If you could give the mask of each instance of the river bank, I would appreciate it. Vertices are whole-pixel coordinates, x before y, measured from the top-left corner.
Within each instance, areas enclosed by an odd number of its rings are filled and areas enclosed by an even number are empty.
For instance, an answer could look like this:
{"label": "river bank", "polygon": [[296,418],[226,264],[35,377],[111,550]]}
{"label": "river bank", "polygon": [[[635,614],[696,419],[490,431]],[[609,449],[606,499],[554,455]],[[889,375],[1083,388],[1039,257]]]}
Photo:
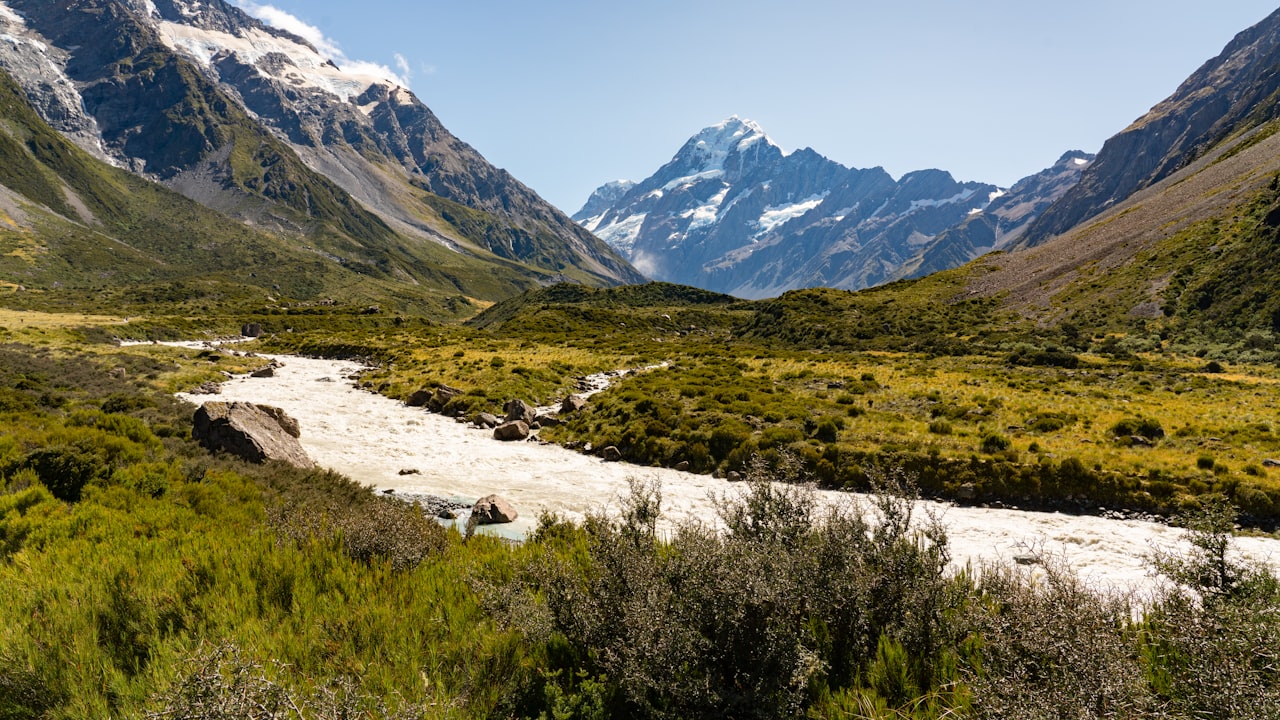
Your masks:
{"label": "river bank", "polygon": [[[303,447],[318,464],[342,473],[378,491],[443,497],[467,503],[494,492],[509,499],[520,512],[519,520],[498,530],[504,536],[521,537],[536,527],[538,513],[549,510],[577,520],[589,511],[616,508],[631,478],[652,479],[662,483],[664,515],[668,525],[690,519],[712,522],[715,495],[739,492],[741,486],[708,476],[607,462],[559,447],[531,442],[501,443],[490,432],[356,388],[350,379],[362,369],[355,362],[283,356],[272,378],[230,378],[217,396],[180,396],[197,404],[210,399],[247,401],[281,407],[301,422]],[[920,501],[918,512],[938,514],[948,530],[955,565],[977,565],[985,561],[1011,561],[1016,555],[1058,556],[1091,582],[1120,589],[1147,588],[1154,582],[1143,559],[1152,549],[1181,546],[1181,530],[1154,522],[995,508],[961,507],[939,502]],[[1236,546],[1252,558],[1280,567],[1280,539],[1243,537]],[[866,502],[866,497],[844,492],[818,491],[823,502]]]}

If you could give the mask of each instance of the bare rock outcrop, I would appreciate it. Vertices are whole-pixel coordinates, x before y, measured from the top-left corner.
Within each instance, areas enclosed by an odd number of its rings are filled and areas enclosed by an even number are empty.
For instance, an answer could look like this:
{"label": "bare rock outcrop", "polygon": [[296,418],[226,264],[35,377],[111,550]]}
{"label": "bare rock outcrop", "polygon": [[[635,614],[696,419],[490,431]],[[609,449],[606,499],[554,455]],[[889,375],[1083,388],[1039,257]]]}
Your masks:
{"label": "bare rock outcrop", "polygon": [[207,402],[195,412],[192,436],[204,446],[212,451],[224,451],[250,461],[260,463],[269,460],[280,460],[302,468],[310,468],[315,466],[298,441],[300,430],[297,422],[280,409],[246,402]]}

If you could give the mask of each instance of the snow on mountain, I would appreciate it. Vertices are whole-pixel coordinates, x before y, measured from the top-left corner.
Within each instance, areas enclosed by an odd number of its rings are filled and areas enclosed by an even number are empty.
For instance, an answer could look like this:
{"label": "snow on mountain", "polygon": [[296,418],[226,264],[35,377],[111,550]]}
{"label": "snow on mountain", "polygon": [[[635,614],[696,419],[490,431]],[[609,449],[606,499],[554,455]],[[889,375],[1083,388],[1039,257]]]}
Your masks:
{"label": "snow on mountain", "polygon": [[[86,149],[238,219],[291,232],[307,231],[292,215],[321,213],[354,235],[385,236],[389,232],[466,252],[529,263],[547,283],[569,278],[592,283],[636,282],[642,279],[614,251],[447,130],[439,120],[387,67],[346,59],[337,44],[312,27],[271,6],[243,0],[127,0],[0,0],[0,63],[24,89],[43,118]],[[450,202],[486,214],[485,222],[463,226]]]}
{"label": "snow on mountain", "polygon": [[625,255],[639,269],[654,279],[682,283],[746,297],[762,297],[801,287],[824,286],[857,289],[886,281],[937,235],[993,202],[1004,191],[989,184],[955,181],[947,172],[932,170],[911,173],[896,181],[879,167],[865,170],[843,167],[808,148],[787,154],[757,124],[735,116],[698,132],[654,175],[625,189],[605,185],[574,218]]}
{"label": "snow on mountain", "polygon": [[115,162],[102,145],[101,134],[96,121],[86,110],[81,92],[65,72],[69,54],[51,46],[37,33],[31,30],[23,17],[5,2],[0,1],[0,67],[12,75],[29,78],[27,93],[32,103],[49,124],[66,135],[84,149],[104,161]]}
{"label": "snow on mountain", "polygon": [[992,193],[986,207],[972,209],[964,221],[932,238],[916,256],[900,267],[895,274],[895,278],[917,277],[962,264],[993,250],[1004,250],[1018,242],[1042,213],[1080,182],[1085,171],[1094,160],[1094,155],[1072,150],[1065,154],[1051,167],[1019,181],[1006,191]]}
{"label": "snow on mountain", "polygon": [[156,25],[161,37],[169,47],[185,54],[206,68],[212,68],[216,61],[231,55],[237,56],[241,63],[252,66],[265,76],[298,88],[312,88],[322,90],[345,102],[361,95],[376,83],[391,83],[378,76],[358,74],[343,70],[308,45],[273,35],[257,28],[244,29],[238,35],[169,21],[162,21]]}

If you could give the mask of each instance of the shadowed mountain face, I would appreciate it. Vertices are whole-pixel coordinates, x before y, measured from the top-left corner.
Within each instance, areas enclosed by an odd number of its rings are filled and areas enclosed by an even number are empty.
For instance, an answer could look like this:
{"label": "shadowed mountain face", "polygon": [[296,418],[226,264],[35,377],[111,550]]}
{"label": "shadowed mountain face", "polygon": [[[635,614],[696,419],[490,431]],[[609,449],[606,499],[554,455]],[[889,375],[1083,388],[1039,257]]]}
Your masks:
{"label": "shadowed mountain face", "polygon": [[[7,0],[0,8],[0,25],[13,42],[0,43],[0,65],[16,78],[43,117],[89,152],[164,184],[218,211],[272,230],[312,237],[338,233],[365,247],[435,243],[478,258],[500,260],[494,272],[523,274],[532,282],[574,281],[608,285],[642,279],[617,254],[450,133],[411,92],[385,80],[342,71],[300,38],[268,27],[220,0]],[[393,271],[414,279],[426,272],[409,264]]]}
{"label": "shadowed mountain face", "polygon": [[1170,96],[1133,124],[1107,141],[1077,186],[1072,189],[1032,225],[1017,246],[1031,247],[1077,226],[1145,188],[1155,184],[1188,165],[1226,139],[1280,116],[1280,10],[1253,27],[1240,33],[1218,56],[1205,63]]}
{"label": "shadowed mountain face", "polygon": [[[601,187],[574,218],[626,255],[639,270],[654,278],[752,298],[773,296],[791,289],[822,286],[857,290],[916,273],[960,265],[1018,232],[1076,179],[1088,159],[1083,153],[1070,154],[1049,170],[1018,183],[1012,196],[993,185],[957,181],[941,170],[914,171],[895,181],[884,169],[849,169],[808,149],[786,154],[755,123],[735,117],[701,131],[651,177],[639,183],[616,182]],[[940,246],[934,244],[944,233],[973,219],[985,210],[983,234],[954,235]]]}
{"label": "shadowed mountain face", "polygon": [[993,250],[1003,250],[1017,243],[1028,228],[1042,213],[1078,182],[1095,156],[1079,151],[1072,151],[1065,154],[1051,167],[1035,175],[1022,179],[980,211],[972,213],[959,224],[942,232],[910,261],[904,264],[897,274],[898,278],[913,278],[956,267]]}

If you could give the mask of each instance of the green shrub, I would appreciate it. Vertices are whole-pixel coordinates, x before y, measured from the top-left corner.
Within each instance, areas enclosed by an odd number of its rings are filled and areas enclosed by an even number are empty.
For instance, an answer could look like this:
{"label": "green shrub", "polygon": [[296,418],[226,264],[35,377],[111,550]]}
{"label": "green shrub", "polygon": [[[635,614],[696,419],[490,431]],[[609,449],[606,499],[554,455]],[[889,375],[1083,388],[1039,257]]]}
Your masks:
{"label": "green shrub", "polygon": [[988,454],[994,454],[1008,450],[1012,445],[1011,441],[1006,437],[997,433],[991,432],[984,435],[981,440],[980,447],[981,451]]}
{"label": "green shrub", "polygon": [[1155,420],[1147,418],[1124,418],[1111,427],[1110,432],[1114,437],[1127,437],[1136,436],[1145,438],[1151,442],[1165,437],[1165,432],[1161,424]]}
{"label": "green shrub", "polygon": [[79,502],[84,486],[105,475],[106,468],[98,456],[73,447],[65,446],[58,446],[36,450],[28,454],[22,463],[22,467],[29,468],[35,472],[42,482],[56,498],[67,502]]}

